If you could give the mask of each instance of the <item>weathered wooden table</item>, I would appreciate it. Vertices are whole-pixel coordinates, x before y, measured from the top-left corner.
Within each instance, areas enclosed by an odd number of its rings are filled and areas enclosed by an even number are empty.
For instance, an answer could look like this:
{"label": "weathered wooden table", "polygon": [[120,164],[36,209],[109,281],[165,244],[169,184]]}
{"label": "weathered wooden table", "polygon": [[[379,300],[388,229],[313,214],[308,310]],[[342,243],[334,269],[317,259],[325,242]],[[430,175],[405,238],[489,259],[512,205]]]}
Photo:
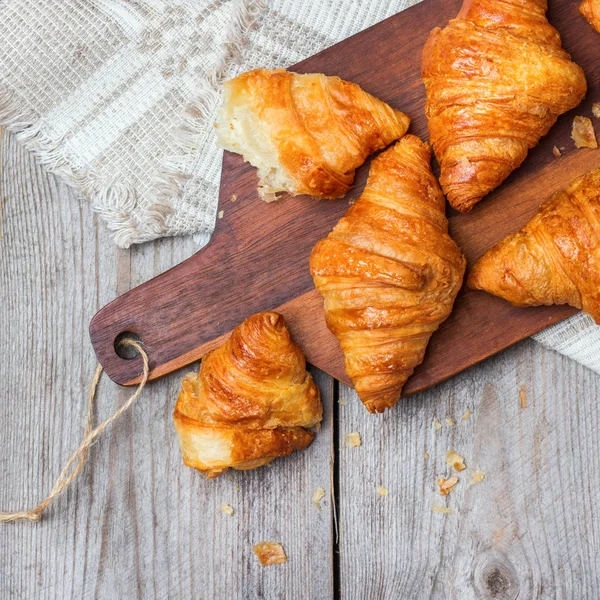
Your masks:
{"label": "weathered wooden table", "polygon": [[[368,415],[353,391],[316,372],[325,407],[324,424],[311,448],[251,473],[234,473],[210,482],[182,464],[171,417],[182,372],[149,385],[137,404],[95,445],[80,478],[50,509],[42,522],[0,524],[0,599],[270,599],[443,599],[508,598],[597,600],[600,596],[600,510],[598,503],[600,468],[600,377],[529,340],[501,355],[424,394],[404,400],[385,416]],[[73,191],[42,171],[10,136],[3,136],[0,171],[0,510],[31,507],[47,494],[61,468],[82,438],[88,387],[95,363],[87,331],[92,314],[109,300],[187,258],[196,249],[191,239],[166,240],[125,251],[114,248],[105,227]],[[447,500],[437,493],[436,477],[446,475],[445,453],[450,447],[465,456],[468,467]],[[288,555],[287,564],[261,568],[251,549],[259,540],[281,541]],[[95,419],[103,419],[131,393],[103,379]],[[345,447],[345,433],[357,431],[363,438],[360,448]],[[319,511],[310,500],[318,486],[328,491]],[[468,487],[474,470],[486,472],[485,481]],[[219,511],[225,501],[236,510],[232,517]],[[447,506],[453,510],[448,515],[431,509]]]}

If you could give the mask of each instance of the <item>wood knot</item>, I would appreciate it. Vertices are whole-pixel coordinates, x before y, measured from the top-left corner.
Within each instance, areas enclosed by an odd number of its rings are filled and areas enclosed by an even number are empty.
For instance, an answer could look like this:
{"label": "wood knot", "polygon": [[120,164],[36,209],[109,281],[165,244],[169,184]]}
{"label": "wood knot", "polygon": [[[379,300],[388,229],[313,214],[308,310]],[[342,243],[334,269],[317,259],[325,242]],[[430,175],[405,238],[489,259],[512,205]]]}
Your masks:
{"label": "wood knot", "polygon": [[505,600],[515,600],[519,594],[519,584],[517,575],[512,565],[508,559],[499,552],[494,552],[493,555],[489,554],[479,560],[474,573],[474,578],[476,587],[482,599]]}

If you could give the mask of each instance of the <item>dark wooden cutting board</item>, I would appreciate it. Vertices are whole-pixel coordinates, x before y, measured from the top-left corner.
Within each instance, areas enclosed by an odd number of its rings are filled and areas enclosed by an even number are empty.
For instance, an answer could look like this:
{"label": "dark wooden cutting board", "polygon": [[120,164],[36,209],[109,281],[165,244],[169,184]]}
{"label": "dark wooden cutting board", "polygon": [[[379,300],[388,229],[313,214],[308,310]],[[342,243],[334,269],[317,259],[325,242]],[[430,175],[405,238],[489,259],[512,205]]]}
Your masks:
{"label": "dark wooden cutting board", "polygon": [[[113,382],[125,385],[137,383],[141,368],[140,356],[126,361],[115,353],[115,340],[124,332],[134,332],[142,340],[150,359],[152,379],[198,360],[222,341],[233,327],[255,312],[274,308],[285,316],[295,339],[305,352],[309,362],[348,383],[338,342],[326,328],[321,298],[314,289],[307,262],[313,245],[328,233],[362,191],[368,172],[368,162],[358,171],[355,188],[344,200],[320,201],[305,197],[287,198],[268,205],[256,196],[257,178],[255,170],[236,155],[224,153],[219,210],[224,211],[209,245],[185,262],[115,300],[96,314],[89,328],[96,355]],[[563,116],[548,136],[530,154],[524,165],[503,185],[467,215],[449,212],[451,233],[471,263],[494,243],[523,226],[546,198],[592,168],[600,166],[600,150],[576,150],[569,136],[573,114],[591,116],[591,103],[600,100],[600,38],[579,14],[577,0],[551,0],[549,18],[562,34],[564,45],[588,75],[589,91],[584,103],[572,113]],[[297,72],[320,72],[356,82],[366,90],[412,117],[411,132],[427,139],[423,86],[420,79],[421,50],[432,28],[444,25],[457,14],[463,0],[427,0],[290,68]],[[452,315],[433,336],[425,360],[405,387],[405,394],[420,391],[447,378],[574,313],[570,307],[516,308],[487,294],[462,289]],[[564,155],[558,159],[551,151],[556,144]]]}

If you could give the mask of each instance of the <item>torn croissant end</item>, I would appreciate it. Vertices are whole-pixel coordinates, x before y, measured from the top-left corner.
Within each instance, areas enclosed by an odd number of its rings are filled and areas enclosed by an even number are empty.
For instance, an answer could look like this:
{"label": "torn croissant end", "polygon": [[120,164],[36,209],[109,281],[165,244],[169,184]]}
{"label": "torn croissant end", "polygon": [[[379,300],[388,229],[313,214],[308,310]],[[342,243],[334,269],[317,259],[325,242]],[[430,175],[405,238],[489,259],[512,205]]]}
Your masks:
{"label": "torn croissant end", "polygon": [[258,69],[241,74],[224,84],[224,101],[219,113],[218,143],[225,149],[242,155],[244,159],[258,169],[260,195],[266,201],[278,200],[278,193],[304,194],[324,198],[340,198],[348,192],[354,181],[355,171],[369,155],[384,148],[407,132],[410,121],[408,116],[362,90],[359,86],[336,77],[319,74],[295,74],[282,69]]}
{"label": "torn croissant end", "polygon": [[217,477],[229,468],[246,470],[269,464],[274,459],[307,447],[316,435],[307,429],[316,427],[322,419],[322,409],[318,389],[307,370],[304,355],[292,341],[283,316],[273,312],[265,312],[250,317],[234,330],[225,344],[205,357],[198,374],[189,374],[183,379],[182,390],[175,409],[174,420],[185,464],[207,474],[208,478]]}
{"label": "torn croissant end", "polygon": [[253,550],[258,558],[262,566],[267,566],[281,564],[287,562],[287,557],[282,545],[278,542],[263,541],[253,546]]}

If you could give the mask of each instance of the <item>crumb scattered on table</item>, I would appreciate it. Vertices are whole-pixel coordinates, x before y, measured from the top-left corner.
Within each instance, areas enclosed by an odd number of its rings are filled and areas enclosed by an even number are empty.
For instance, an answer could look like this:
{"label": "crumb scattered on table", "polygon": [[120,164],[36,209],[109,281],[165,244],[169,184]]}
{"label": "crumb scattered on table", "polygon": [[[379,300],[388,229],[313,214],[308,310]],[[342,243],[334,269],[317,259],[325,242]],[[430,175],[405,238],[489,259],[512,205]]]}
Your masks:
{"label": "crumb scattered on table", "polygon": [[341,399],[341,397],[338,401],[339,404],[343,406],[347,405],[347,401],[345,399]]}
{"label": "crumb scattered on table", "polygon": [[435,506],[432,506],[432,512],[435,512],[445,514],[452,514],[453,510],[451,508]]}
{"label": "crumb scattered on table", "polygon": [[233,202],[233,203],[237,201],[237,195],[235,194],[234,193],[231,197],[231,202]]}
{"label": "crumb scattered on table", "polygon": [[388,496],[388,492],[389,493],[387,488],[380,486],[379,486],[377,490],[378,494],[381,496]]}
{"label": "crumb scattered on table", "polygon": [[595,117],[600,119],[600,102],[596,103],[594,103],[592,107],[592,112],[594,116]]}
{"label": "crumb scattered on table", "polygon": [[316,491],[313,493],[312,498],[312,502],[315,507],[320,510],[322,508],[321,507],[320,503],[323,498],[324,497],[326,492],[325,492],[324,488],[320,487],[318,487]]}
{"label": "crumb scattered on table", "polygon": [[454,424],[454,422],[452,418],[450,417],[446,417],[445,421],[448,426],[453,426]]}
{"label": "crumb scattered on table", "polygon": [[361,446],[361,438],[359,433],[357,432],[353,432],[345,435],[345,443],[347,447],[356,447]]}
{"label": "crumb scattered on table", "polygon": [[528,407],[528,398],[526,393],[526,389],[525,385],[522,385],[519,391],[520,407],[522,409],[524,409]]}
{"label": "crumb scattered on table", "polygon": [[262,566],[267,566],[285,563],[287,561],[287,557],[281,544],[277,542],[273,542],[263,541],[253,546],[253,550],[257,556]]}
{"label": "crumb scattered on table", "polygon": [[437,418],[434,418],[433,422],[433,426],[436,431],[441,429],[442,426],[440,422]]}
{"label": "crumb scattered on table", "polygon": [[472,479],[469,485],[469,487],[470,487],[477,484],[481,482],[485,479],[486,475],[484,472],[480,471],[475,471],[473,474]]}
{"label": "crumb scattered on table", "polygon": [[447,451],[446,456],[446,461],[447,465],[454,469],[455,471],[459,472],[465,469],[466,467],[463,457],[451,449]]}
{"label": "crumb scattered on table", "polygon": [[561,151],[560,150],[557,146],[554,146],[552,151],[554,156],[557,157],[561,157],[562,155]]}
{"label": "crumb scattered on table", "polygon": [[218,212],[218,218],[221,219],[224,217],[224,211],[222,210]]}
{"label": "crumb scattered on table", "polygon": [[598,148],[595,132],[591,119],[581,116],[576,116],[573,121],[572,133],[571,136],[574,141],[577,148]]}
{"label": "crumb scattered on table", "polygon": [[438,478],[437,482],[439,489],[439,491],[442,496],[446,496],[453,491],[454,487],[458,484],[458,477],[454,476],[448,479],[444,478]]}
{"label": "crumb scattered on table", "polygon": [[466,420],[470,418],[470,417],[473,413],[471,410],[467,409],[461,418],[461,420]]}
{"label": "crumb scattered on table", "polygon": [[429,459],[430,455],[427,451],[424,453],[424,457],[426,461]]}
{"label": "crumb scattered on table", "polygon": [[234,514],[234,509],[227,503],[221,503],[220,508],[221,512],[226,515],[231,516]]}

